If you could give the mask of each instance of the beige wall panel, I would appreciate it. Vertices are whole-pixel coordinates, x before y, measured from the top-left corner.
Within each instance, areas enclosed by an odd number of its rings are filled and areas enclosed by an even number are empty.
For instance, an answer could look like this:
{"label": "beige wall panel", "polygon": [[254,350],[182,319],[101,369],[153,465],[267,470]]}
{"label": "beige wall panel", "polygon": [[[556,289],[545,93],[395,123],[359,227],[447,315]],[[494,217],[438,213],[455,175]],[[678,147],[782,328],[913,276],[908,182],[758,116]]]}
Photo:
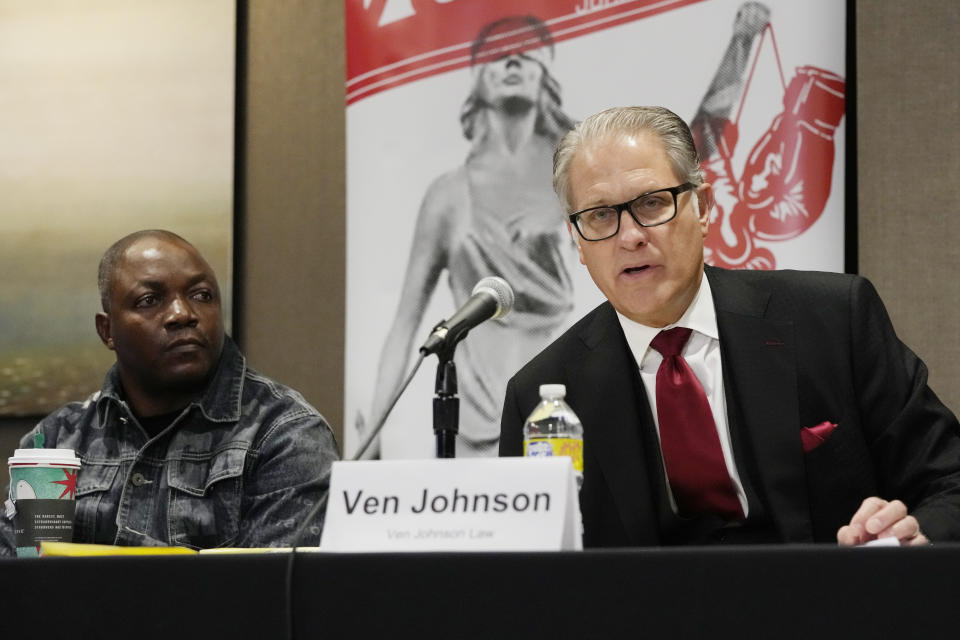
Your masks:
{"label": "beige wall panel", "polygon": [[301,391],[326,417],[342,441],[345,229],[344,222],[344,39],[342,2],[306,0],[280,2],[253,0],[249,3],[248,32],[247,102],[244,245],[242,251],[243,346],[252,366]]}
{"label": "beige wall panel", "polygon": [[888,0],[858,0],[857,5],[857,56],[859,192],[859,271],[873,281],[883,297],[901,338],[925,360],[930,370],[930,387],[955,411],[960,410],[960,283],[957,272],[960,261],[960,217],[957,210],[960,199],[960,130],[957,126],[960,113],[960,56],[955,42],[960,35],[960,4],[943,0],[892,2]]}

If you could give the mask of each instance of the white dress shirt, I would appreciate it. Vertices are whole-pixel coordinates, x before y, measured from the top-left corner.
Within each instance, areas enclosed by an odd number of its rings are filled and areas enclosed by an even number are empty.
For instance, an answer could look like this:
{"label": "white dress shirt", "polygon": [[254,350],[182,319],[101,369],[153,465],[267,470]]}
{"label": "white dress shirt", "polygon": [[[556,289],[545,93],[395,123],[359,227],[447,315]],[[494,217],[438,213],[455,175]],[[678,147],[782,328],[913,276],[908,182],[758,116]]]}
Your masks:
{"label": "white dress shirt", "polygon": [[[725,463],[745,516],[749,513],[744,489],[737,470],[732,450],[723,382],[721,355],[715,308],[708,280],[704,274],[694,300],[676,323],[660,328],[655,328],[637,323],[617,313],[627,341],[637,363],[651,409],[659,442],[660,432],[656,401],[656,376],[663,356],[649,345],[660,331],[676,327],[690,328],[692,333],[681,354],[691,368],[703,387],[714,418]],[[676,501],[666,477],[671,507],[677,513]]]}

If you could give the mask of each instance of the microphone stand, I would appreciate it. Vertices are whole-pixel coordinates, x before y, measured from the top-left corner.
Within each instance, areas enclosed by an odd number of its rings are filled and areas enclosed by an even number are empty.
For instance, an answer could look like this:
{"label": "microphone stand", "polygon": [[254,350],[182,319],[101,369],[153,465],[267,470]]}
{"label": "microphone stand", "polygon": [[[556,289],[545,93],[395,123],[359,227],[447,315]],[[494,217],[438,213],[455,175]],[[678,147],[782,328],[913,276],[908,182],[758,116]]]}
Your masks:
{"label": "microphone stand", "polygon": [[459,427],[459,400],[457,396],[457,383],[456,368],[453,360],[454,352],[459,339],[452,344],[437,351],[438,363],[435,384],[435,397],[433,401],[433,424],[436,441],[436,448],[437,458],[455,458],[455,442]]}

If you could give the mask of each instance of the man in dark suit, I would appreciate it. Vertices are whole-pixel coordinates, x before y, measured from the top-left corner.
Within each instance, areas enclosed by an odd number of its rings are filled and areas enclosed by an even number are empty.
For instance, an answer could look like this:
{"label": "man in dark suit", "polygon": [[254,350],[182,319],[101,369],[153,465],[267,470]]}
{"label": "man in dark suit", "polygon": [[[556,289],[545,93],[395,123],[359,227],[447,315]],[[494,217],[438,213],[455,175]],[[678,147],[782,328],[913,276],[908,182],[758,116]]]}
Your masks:
{"label": "man in dark suit", "polygon": [[[541,383],[565,383],[568,400],[584,426],[584,478],[580,496],[586,546],[835,541],[847,545],[894,537],[905,546],[960,538],[960,425],[926,385],[926,366],[897,338],[882,303],[871,284],[858,276],[825,273],[732,271],[703,266],[703,247],[713,204],[711,185],[703,182],[690,130],[675,113],[656,107],[615,108],[590,117],[562,140],[554,157],[554,187],[570,216],[569,226],[582,262],[607,299],[526,365],[509,382],[502,419],[500,455],[522,455],[524,420],[537,402]],[[660,337],[679,334],[683,351],[671,355]],[[692,406],[702,406],[701,421],[689,417]],[[691,422],[706,423],[705,431],[689,432]]]}

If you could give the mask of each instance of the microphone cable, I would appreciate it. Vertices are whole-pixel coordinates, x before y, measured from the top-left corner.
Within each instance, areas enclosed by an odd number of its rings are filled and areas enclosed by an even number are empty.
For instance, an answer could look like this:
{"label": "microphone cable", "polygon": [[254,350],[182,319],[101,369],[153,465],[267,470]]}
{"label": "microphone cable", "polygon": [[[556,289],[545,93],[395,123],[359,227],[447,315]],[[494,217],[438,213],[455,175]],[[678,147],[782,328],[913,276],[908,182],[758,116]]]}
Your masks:
{"label": "microphone cable", "polygon": [[[325,507],[328,501],[329,493],[329,485],[328,490],[314,506],[297,528],[292,538],[292,543],[287,563],[285,580],[286,584],[286,601],[287,639],[293,640],[293,593],[294,561],[296,549],[307,530],[311,522]],[[416,362],[408,374],[403,383],[392,398],[385,411],[376,424],[370,431],[350,461],[355,461],[359,460],[382,429],[390,413],[413,379],[427,354],[421,352]]]}
{"label": "microphone cable", "polygon": [[360,459],[382,429],[387,418],[400,398],[407,388],[418,370],[427,354],[420,352],[417,360],[407,377],[387,407],[384,413],[373,429],[371,429],[365,439],[358,448],[351,461],[356,461]]}

